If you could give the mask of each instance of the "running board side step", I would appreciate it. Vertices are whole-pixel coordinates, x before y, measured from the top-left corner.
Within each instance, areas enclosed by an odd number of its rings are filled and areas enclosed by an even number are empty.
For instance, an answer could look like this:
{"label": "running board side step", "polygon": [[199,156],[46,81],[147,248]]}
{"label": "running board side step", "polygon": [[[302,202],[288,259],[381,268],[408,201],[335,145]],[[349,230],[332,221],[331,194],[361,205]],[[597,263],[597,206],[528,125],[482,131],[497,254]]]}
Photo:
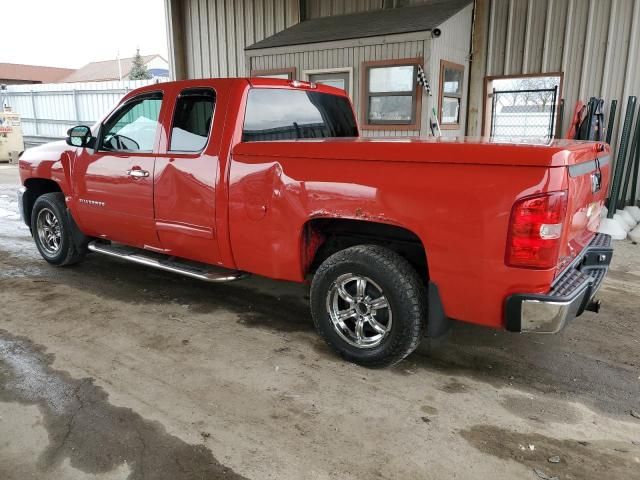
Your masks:
{"label": "running board side step", "polygon": [[237,271],[177,258],[126,246],[109,244],[97,241],[93,241],[88,244],[89,251],[103,254],[142,265],[158,269],[209,282],[228,282],[241,279],[250,275],[247,272]]}

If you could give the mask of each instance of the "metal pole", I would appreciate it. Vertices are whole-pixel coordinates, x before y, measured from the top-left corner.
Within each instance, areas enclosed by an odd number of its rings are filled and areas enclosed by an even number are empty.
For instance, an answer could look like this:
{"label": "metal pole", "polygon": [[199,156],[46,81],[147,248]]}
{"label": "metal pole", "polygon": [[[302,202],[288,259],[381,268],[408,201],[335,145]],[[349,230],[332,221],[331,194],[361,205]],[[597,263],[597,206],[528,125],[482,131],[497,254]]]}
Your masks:
{"label": "metal pole", "polygon": [[611,103],[609,116],[607,128],[606,139],[607,144],[611,145],[611,141],[614,125],[617,107],[617,100],[613,99]]}
{"label": "metal pole", "polygon": [[39,136],[39,129],[38,118],[36,110],[35,94],[33,90],[30,91],[30,92],[33,115],[35,126],[35,134]]}
{"label": "metal pole", "polygon": [[586,140],[596,140],[592,137],[593,129],[592,131],[593,123],[593,119],[595,115],[596,107],[596,97],[590,97],[588,104],[588,113],[587,132],[587,136]]}
{"label": "metal pole", "polygon": [[122,70],[120,58],[119,53],[119,49],[117,52],[117,60],[118,68],[119,80],[122,81]]}
{"label": "metal pole", "polygon": [[[640,165],[640,117],[635,121],[637,122],[636,129],[636,143],[635,158],[633,161],[633,169],[631,190],[630,199],[630,205],[636,205],[638,192],[637,190]],[[631,165],[629,167],[631,170]]]}
{"label": "metal pole", "polygon": [[556,138],[562,138],[562,129],[564,121],[564,113],[565,103],[564,99],[560,99],[559,103],[558,112],[557,116],[558,118],[556,126]]}
{"label": "metal pole", "polygon": [[556,107],[556,103],[558,90],[558,86],[556,85],[553,90],[552,108],[551,111],[551,119],[549,133],[549,137],[550,139],[554,137],[555,117]]}
{"label": "metal pole", "polygon": [[79,123],[80,118],[79,113],[79,107],[78,102],[77,91],[74,89],[72,92],[73,96],[74,116],[75,121]]}
{"label": "metal pole", "polygon": [[1,84],[3,85],[0,85],[0,92],[2,93],[2,97],[0,105],[0,112],[4,111],[4,110],[7,105],[7,100],[6,102],[7,94],[7,87],[5,84]]}
{"label": "metal pole", "polygon": [[608,218],[613,218],[618,201],[618,196],[620,192],[620,184],[622,180],[622,176],[624,171],[624,162],[627,153],[629,137],[633,122],[637,98],[631,95],[628,99],[627,108],[624,121],[621,140],[618,151],[618,155],[616,161],[615,168],[610,197],[608,204]]}
{"label": "metal pole", "polygon": [[492,100],[492,112],[491,121],[490,136],[492,137],[494,136],[495,128],[495,119],[496,99],[496,91],[494,87],[493,91]]}
{"label": "metal pole", "polygon": [[618,204],[618,208],[622,209],[626,206],[627,194],[628,189],[633,165],[632,160],[636,151],[638,147],[638,143],[640,135],[640,121],[636,120],[636,129],[631,148],[629,154],[629,159],[625,162],[626,168],[624,179],[622,186],[622,192],[620,200]]}

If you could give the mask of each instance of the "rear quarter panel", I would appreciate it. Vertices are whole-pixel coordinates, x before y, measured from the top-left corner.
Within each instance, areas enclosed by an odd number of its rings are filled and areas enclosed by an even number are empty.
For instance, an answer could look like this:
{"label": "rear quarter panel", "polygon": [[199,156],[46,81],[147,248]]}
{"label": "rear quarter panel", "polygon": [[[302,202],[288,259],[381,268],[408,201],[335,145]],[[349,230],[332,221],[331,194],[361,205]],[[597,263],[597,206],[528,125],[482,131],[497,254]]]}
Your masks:
{"label": "rear quarter panel", "polygon": [[315,218],[345,218],[398,225],[412,231],[421,239],[426,251],[430,279],[438,285],[446,314],[455,319],[496,327],[503,325],[502,312],[505,295],[517,292],[546,292],[554,276],[554,270],[537,271],[508,268],[504,262],[507,228],[512,205],[517,198],[543,191],[566,189],[565,167],[483,165],[363,160],[336,160],[247,154],[235,151],[230,167],[229,194],[230,239],[236,265],[240,269],[275,278],[298,281],[304,280],[303,231],[306,221]]}

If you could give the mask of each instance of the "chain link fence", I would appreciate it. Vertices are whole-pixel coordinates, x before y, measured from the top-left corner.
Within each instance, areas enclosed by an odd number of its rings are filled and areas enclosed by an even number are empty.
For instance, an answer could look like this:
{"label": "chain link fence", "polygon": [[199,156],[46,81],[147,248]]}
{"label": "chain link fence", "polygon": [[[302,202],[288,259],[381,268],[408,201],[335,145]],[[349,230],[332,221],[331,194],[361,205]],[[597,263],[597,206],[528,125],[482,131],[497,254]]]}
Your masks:
{"label": "chain link fence", "polygon": [[490,133],[492,137],[518,137],[541,138],[552,138],[554,134],[556,115],[557,87],[547,89],[513,90],[493,90],[492,94],[491,128]]}

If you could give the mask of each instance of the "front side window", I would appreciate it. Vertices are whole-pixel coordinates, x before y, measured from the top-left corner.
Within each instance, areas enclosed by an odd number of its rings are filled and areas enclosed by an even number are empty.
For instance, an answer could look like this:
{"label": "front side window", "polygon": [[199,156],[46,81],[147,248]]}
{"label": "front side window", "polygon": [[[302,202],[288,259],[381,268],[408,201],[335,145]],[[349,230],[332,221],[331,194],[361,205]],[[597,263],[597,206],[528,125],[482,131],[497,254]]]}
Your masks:
{"label": "front side window", "polygon": [[365,77],[365,124],[372,125],[415,125],[419,114],[417,106],[418,102],[417,83],[417,64],[397,64],[379,65],[380,62],[373,62],[373,65],[364,65]]}
{"label": "front side window", "polygon": [[463,88],[464,70],[464,66],[445,61],[441,61],[440,86],[439,90],[440,104],[440,124],[445,128],[458,128],[460,123],[460,113]]}
{"label": "front side window", "polygon": [[152,152],[159,124],[158,120],[162,99],[162,93],[154,93],[141,96],[128,102],[117,111],[103,126],[103,133],[99,148],[107,151],[130,151]]}
{"label": "front side window", "polygon": [[169,150],[181,152],[199,152],[206,146],[212,123],[215,101],[215,93],[209,89],[189,89],[183,91],[178,98],[172,124]]}
{"label": "front side window", "polygon": [[352,137],[358,135],[357,126],[350,103],[347,98],[315,91],[265,88],[256,88],[249,91],[243,131],[243,142],[289,139],[340,137]]}

